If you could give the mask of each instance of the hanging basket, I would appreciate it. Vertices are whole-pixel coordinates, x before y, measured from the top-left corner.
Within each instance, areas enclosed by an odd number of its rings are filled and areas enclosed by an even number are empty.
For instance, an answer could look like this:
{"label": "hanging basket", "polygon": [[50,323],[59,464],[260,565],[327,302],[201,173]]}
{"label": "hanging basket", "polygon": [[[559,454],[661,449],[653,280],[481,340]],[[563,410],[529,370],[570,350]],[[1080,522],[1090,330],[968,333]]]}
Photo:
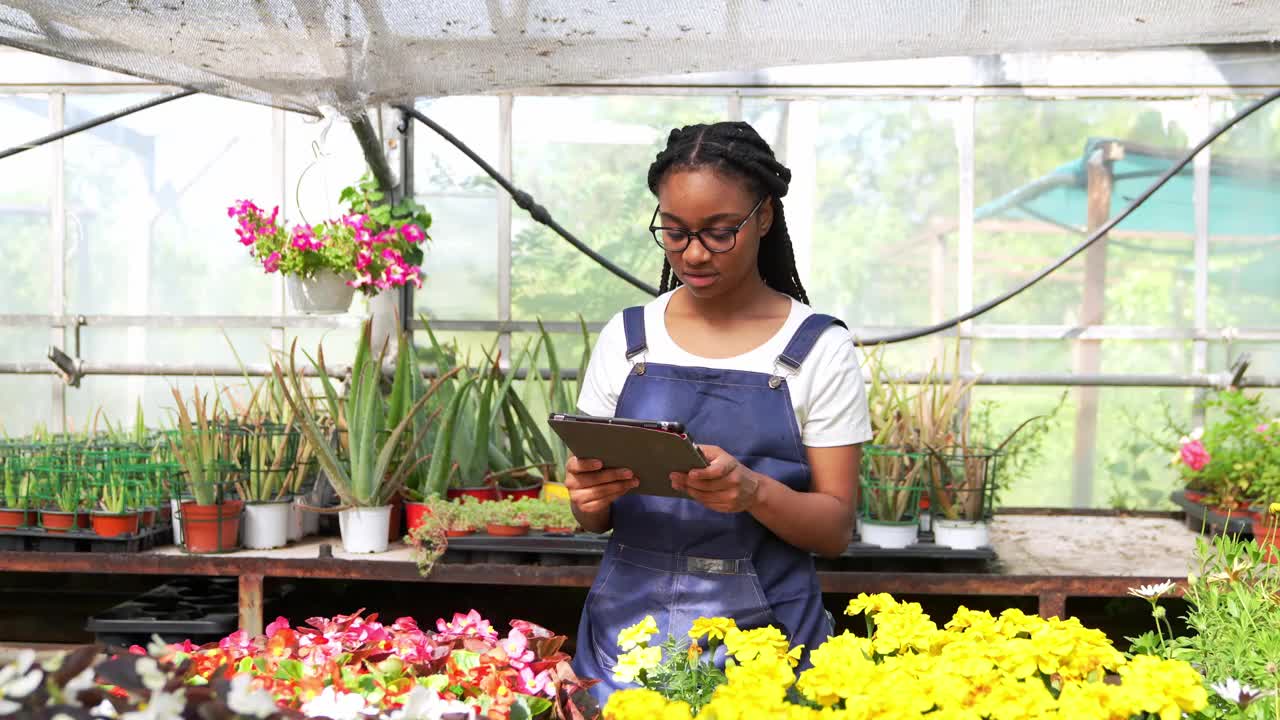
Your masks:
{"label": "hanging basket", "polygon": [[291,275],[287,276],[288,292],[295,311],[306,314],[340,314],[348,311],[354,295],[355,289],[347,285],[345,278],[327,269],[307,278]]}

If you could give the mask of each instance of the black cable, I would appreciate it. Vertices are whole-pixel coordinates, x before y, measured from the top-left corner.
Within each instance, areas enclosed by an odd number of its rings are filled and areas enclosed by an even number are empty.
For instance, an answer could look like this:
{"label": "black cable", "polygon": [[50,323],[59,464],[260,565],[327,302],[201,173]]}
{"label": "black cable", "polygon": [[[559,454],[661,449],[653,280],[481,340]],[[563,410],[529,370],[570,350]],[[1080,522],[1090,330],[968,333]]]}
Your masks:
{"label": "black cable", "polygon": [[550,228],[581,252],[585,254],[614,275],[652,296],[658,296],[658,289],[640,280],[627,272],[580,241],[556,222],[545,208],[539,204],[527,193],[517,188],[471,149],[442,127],[415,109],[400,104],[396,108],[427,126],[461,151],[509,193],[518,206],[527,211],[534,220]]}
{"label": "black cable", "polygon": [[985,313],[1021,293],[1052,273],[1102,238],[1117,225],[1125,219],[1186,166],[1198,153],[1239,122],[1280,97],[1280,91],[1275,91],[1257,101],[1218,127],[1188,152],[1118,214],[1110,219],[1086,238],[1083,242],[1068,253],[1042,270],[1024,284],[962,314],[937,324],[905,332],[867,339],[856,339],[861,345],[889,344],[912,340],[951,328]]}
{"label": "black cable", "polygon": [[174,94],[160,97],[107,114],[19,145],[0,152],[0,160],[98,126],[143,110],[198,93],[198,91],[188,89]]}

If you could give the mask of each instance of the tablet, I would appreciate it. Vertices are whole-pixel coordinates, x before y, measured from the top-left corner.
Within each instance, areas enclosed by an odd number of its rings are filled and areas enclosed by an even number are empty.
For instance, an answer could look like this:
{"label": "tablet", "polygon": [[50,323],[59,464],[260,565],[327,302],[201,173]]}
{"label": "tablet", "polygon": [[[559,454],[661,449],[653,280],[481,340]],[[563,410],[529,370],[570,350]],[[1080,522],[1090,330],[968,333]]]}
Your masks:
{"label": "tablet", "polygon": [[629,468],[640,483],[632,492],[654,496],[687,498],[686,494],[671,488],[670,474],[708,466],[706,459],[686,434],[681,422],[599,417],[553,413],[547,422],[576,457],[601,460],[605,468]]}

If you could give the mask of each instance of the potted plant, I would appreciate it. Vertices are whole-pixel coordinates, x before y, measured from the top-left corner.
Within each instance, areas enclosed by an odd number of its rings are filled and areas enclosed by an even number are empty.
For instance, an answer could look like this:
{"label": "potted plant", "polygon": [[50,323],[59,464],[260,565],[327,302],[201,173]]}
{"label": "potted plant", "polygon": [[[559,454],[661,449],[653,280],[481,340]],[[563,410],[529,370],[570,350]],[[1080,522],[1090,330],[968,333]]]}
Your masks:
{"label": "potted plant", "polygon": [[78,517],[81,513],[84,503],[84,489],[86,484],[83,470],[76,466],[68,467],[51,463],[40,468],[42,506],[40,510],[40,525],[49,533],[63,533],[80,529],[78,523]]}
{"label": "potted plant", "polygon": [[28,525],[27,513],[30,506],[30,482],[23,458],[15,453],[0,458],[0,508],[0,530],[21,528]]}
{"label": "potted plant", "polygon": [[[426,405],[442,381],[438,378],[407,411],[395,427],[388,424],[389,414],[380,388],[382,360],[386,349],[375,355],[371,350],[371,325],[367,321],[363,326],[352,369],[349,395],[340,400],[322,364],[314,362],[319,380],[347,431],[348,454],[345,458],[335,451],[306,400],[307,395],[291,349],[288,370],[279,362],[273,363],[273,372],[316,455],[344,506],[339,515],[343,545],[349,553],[384,552],[388,545],[391,499],[415,464],[422,461],[401,448],[400,439],[412,426],[415,413]],[[426,436],[426,429],[412,439],[410,447],[416,449]]]}
{"label": "potted plant", "polygon": [[176,403],[177,419],[176,428],[167,439],[185,478],[186,489],[191,499],[180,501],[179,517],[182,523],[181,533],[185,550],[191,553],[211,553],[232,551],[237,548],[243,501],[232,497],[230,491],[234,486],[234,468],[232,464],[229,438],[224,428],[219,428],[214,421],[218,405],[209,406],[206,398],[197,387],[192,390],[192,413],[178,390],[175,386],[171,391]]}
{"label": "potted plant", "polygon": [[348,207],[343,217],[313,225],[300,224],[287,231],[276,207],[269,214],[248,200],[240,200],[228,209],[228,216],[237,221],[236,235],[268,273],[279,272],[286,277],[290,296],[296,310],[306,313],[346,313],[356,289],[371,297],[383,290],[411,284],[421,287],[422,244],[427,241],[432,216],[411,197],[393,205],[384,203],[385,196],[367,174],[356,186],[345,188],[339,198]]}
{"label": "potted plant", "polygon": [[135,506],[135,493],[122,476],[110,475],[102,480],[99,491],[98,506],[91,512],[91,523],[93,532],[103,538],[108,538],[135,534],[139,531],[140,514]]}
{"label": "potted plant", "polygon": [[283,546],[287,543],[292,502],[288,494],[287,475],[293,468],[297,453],[298,431],[291,425],[279,425],[260,418],[249,418],[237,427],[233,439],[233,452],[240,466],[238,489],[240,498],[245,502],[243,540],[245,547],[255,549],[268,549]]}
{"label": "potted plant", "polygon": [[530,527],[530,520],[526,512],[526,507],[520,505],[518,501],[508,500],[494,501],[486,504],[483,511],[486,531],[489,535],[507,537],[527,535]]}
{"label": "potted plant", "polygon": [[1166,419],[1170,436],[1181,436],[1177,444],[1161,443],[1173,456],[1173,461],[1188,489],[1188,496],[1197,491],[1203,492],[1202,503],[1226,515],[1237,517],[1250,511],[1251,504],[1262,494],[1270,483],[1280,484],[1280,459],[1280,424],[1264,403],[1260,393],[1250,394],[1241,389],[1231,388],[1217,392],[1205,401],[1204,408],[1209,421],[1205,427],[1188,430]]}
{"label": "potted plant", "polygon": [[571,503],[564,499],[546,499],[541,501],[546,509],[542,527],[545,533],[556,535],[572,535],[578,530],[578,522],[573,513]]}

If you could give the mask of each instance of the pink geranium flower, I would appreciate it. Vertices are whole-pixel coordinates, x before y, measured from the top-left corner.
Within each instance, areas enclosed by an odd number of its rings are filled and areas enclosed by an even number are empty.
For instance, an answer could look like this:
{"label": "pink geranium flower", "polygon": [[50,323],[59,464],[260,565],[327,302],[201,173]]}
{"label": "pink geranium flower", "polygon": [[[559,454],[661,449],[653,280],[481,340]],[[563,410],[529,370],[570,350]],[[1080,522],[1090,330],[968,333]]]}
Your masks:
{"label": "pink geranium flower", "polygon": [[423,242],[426,236],[422,229],[417,224],[407,224],[400,228],[400,232],[403,238],[411,244],[417,244]]}
{"label": "pink geranium flower", "polygon": [[270,637],[276,634],[279,630],[288,629],[290,625],[287,619],[282,616],[278,616],[275,621],[266,626],[265,631],[266,636]]}

